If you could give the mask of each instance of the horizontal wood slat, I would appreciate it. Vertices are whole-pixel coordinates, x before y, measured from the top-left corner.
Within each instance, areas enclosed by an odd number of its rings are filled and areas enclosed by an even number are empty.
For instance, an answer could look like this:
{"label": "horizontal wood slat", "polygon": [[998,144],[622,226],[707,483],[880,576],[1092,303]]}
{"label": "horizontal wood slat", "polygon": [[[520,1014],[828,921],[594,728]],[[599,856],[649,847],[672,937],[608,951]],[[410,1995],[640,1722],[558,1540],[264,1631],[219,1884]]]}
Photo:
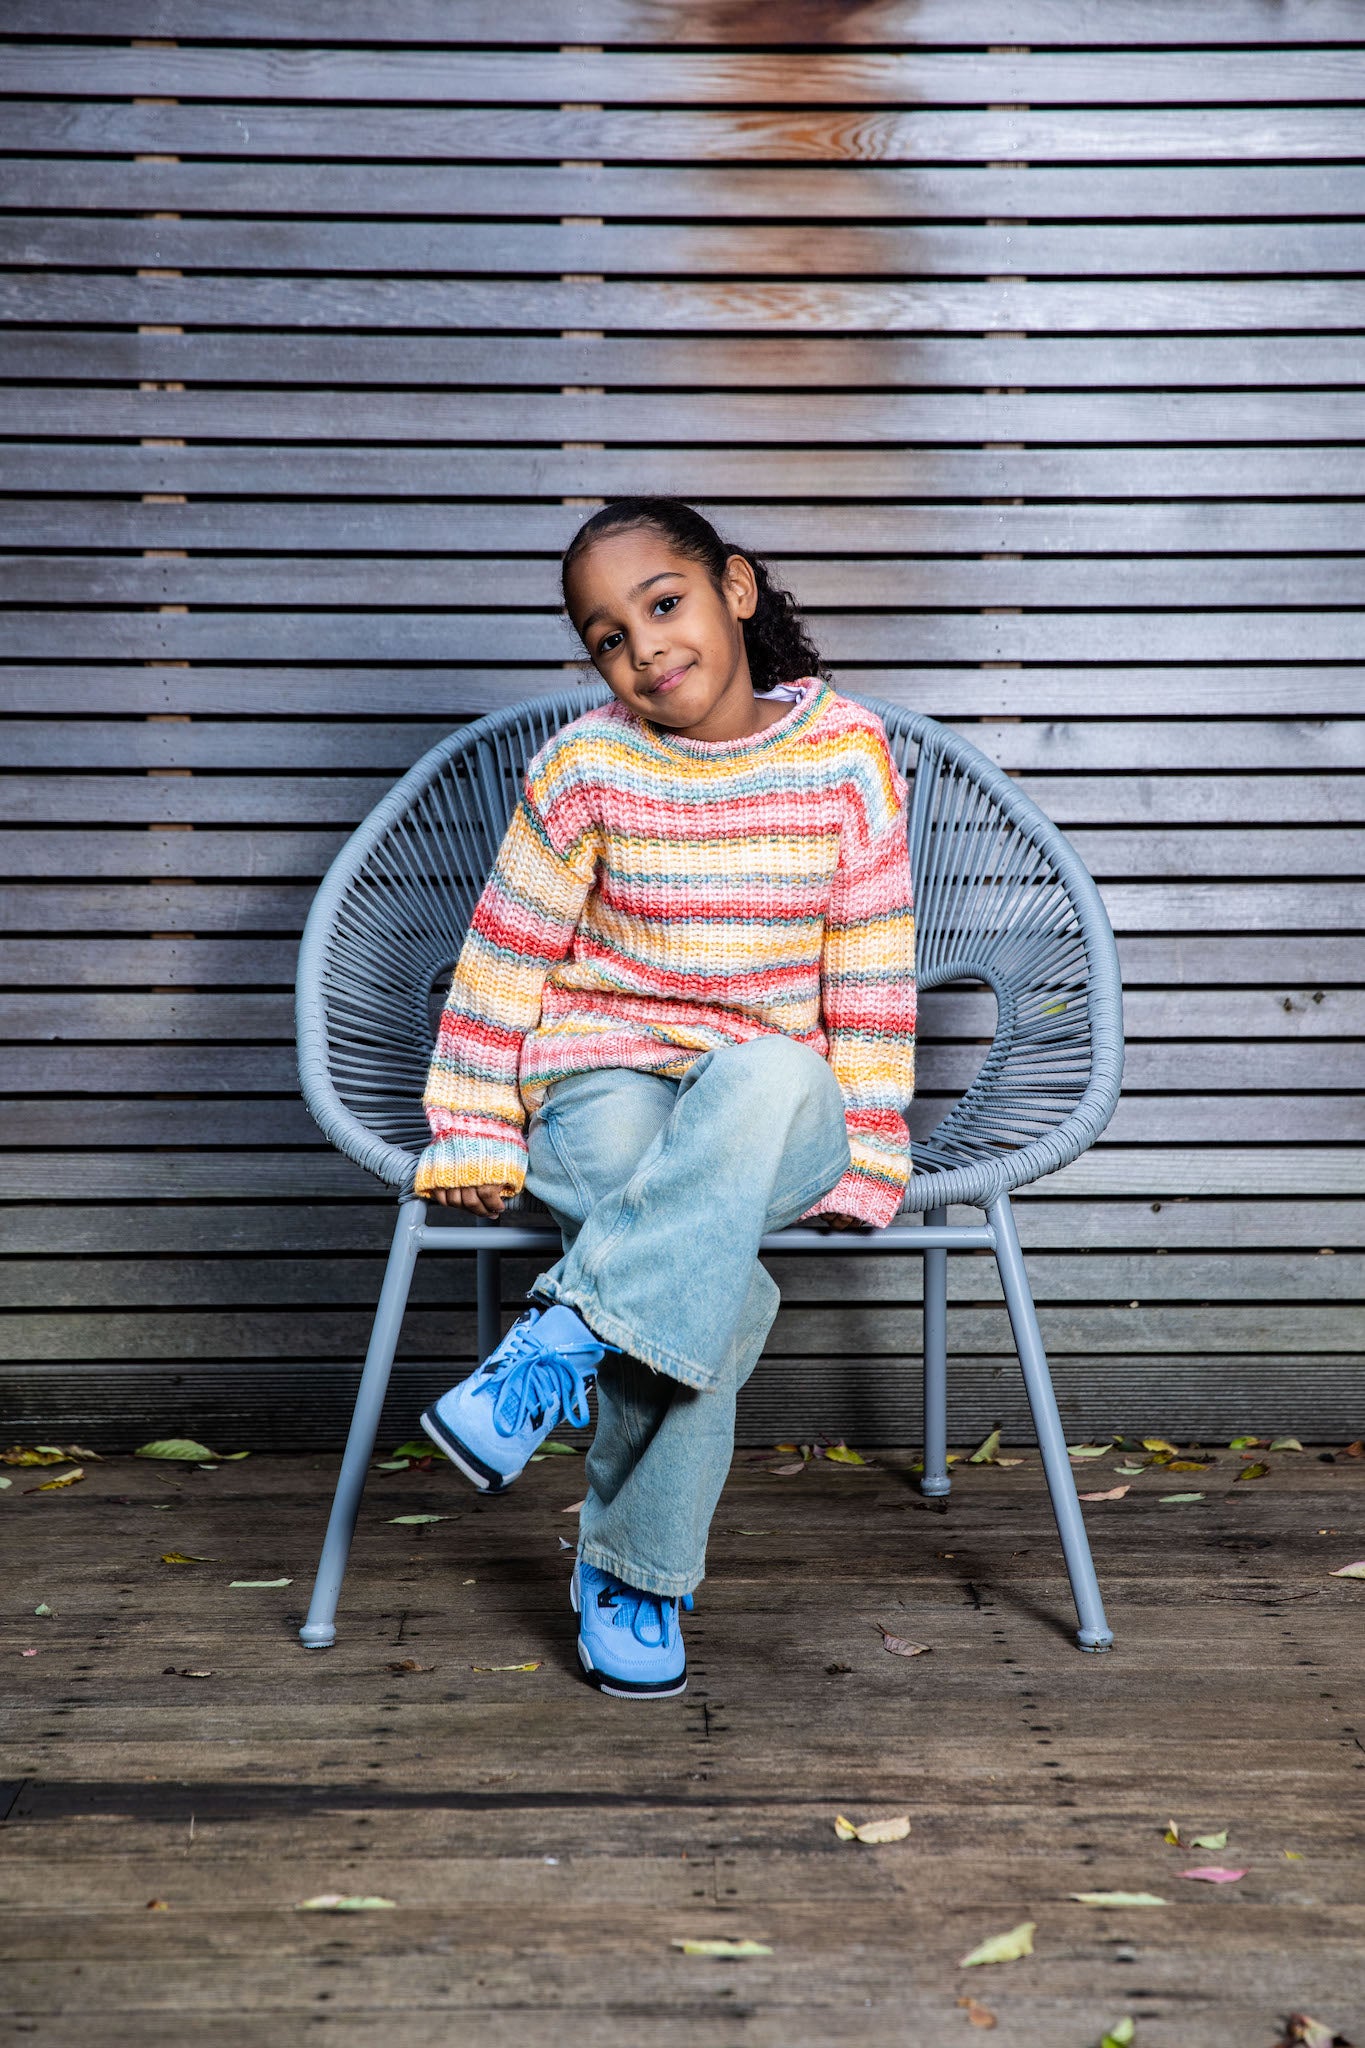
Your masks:
{"label": "horizontal wood slat", "polygon": [[[1099,1429],[1138,1398],[1152,1428],[1350,1427],[1359,1372],[1361,928],[1365,491],[1361,491],[1365,28],[1356,0],[1047,0],[715,0],[700,12],[651,0],[337,1],[324,10],[271,0],[10,0],[0,39],[0,1040],[5,1042],[0,1270],[17,1414],[69,1432],[155,1410],[219,1421],[307,1413],[340,1431],[393,1217],[377,1183],[328,1148],[296,1099],[290,989],[299,932],[319,876],[370,802],[458,721],[589,675],[559,602],[557,555],[593,501],[641,489],[688,496],[791,585],[841,686],[928,710],[992,756],[1060,824],[1095,877],[1119,938],[1129,1045],[1124,1100],[1099,1145],[1016,1203],[1065,1413]],[[786,1304],[740,1428],[762,1442],[801,1426],[917,1430],[918,1259],[774,1261]],[[992,1260],[950,1261],[955,1416],[1026,1432]],[[468,1264],[425,1262],[389,1412],[406,1416],[473,1356]],[[995,1018],[987,993],[951,989],[923,996],[914,1128],[920,1134],[978,1071]],[[504,1311],[516,1312],[539,1262],[506,1260]]]}
{"label": "horizontal wood slat", "polygon": [[[219,42],[449,46],[576,43],[667,45],[693,42],[695,23],[670,0],[521,0],[516,8],[480,0],[389,0],[379,13],[365,0],[330,0],[324,16],[306,0],[10,0],[5,20],[12,33],[70,38],[178,37]],[[817,0],[709,0],[705,21],[707,43],[716,47],[904,45],[909,48],[1009,44],[1110,46],[1177,45],[1188,38],[1191,23],[1187,0],[862,0],[856,9]],[[1350,42],[1360,34],[1356,0],[1201,0],[1198,22],[1202,44]]]}

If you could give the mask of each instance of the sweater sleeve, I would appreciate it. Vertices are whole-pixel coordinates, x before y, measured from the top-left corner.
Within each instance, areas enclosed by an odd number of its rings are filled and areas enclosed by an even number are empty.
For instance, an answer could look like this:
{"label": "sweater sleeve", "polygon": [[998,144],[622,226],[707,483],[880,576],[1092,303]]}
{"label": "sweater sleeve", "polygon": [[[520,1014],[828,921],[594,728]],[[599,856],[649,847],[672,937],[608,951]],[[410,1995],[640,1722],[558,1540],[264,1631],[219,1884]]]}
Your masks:
{"label": "sweater sleeve", "polygon": [[596,869],[596,837],[581,832],[561,851],[534,797],[529,775],[470,923],[444,1006],[423,1099],[432,1139],[419,1158],[415,1187],[419,1195],[441,1187],[499,1184],[516,1193],[523,1184],[526,1165],[525,1112],[517,1082],[523,1038],[539,1021],[544,981],[551,967],[566,958]]}
{"label": "sweater sleeve", "polygon": [[908,849],[905,784],[888,753],[883,764],[890,809],[863,844],[844,845],[826,916],[821,965],[821,1003],[831,1066],[843,1092],[852,1164],[849,1171],[805,1214],[844,1213],[883,1228],[900,1208],[910,1172],[910,1140],[905,1116],[914,1089],[916,1005],[913,888]]}

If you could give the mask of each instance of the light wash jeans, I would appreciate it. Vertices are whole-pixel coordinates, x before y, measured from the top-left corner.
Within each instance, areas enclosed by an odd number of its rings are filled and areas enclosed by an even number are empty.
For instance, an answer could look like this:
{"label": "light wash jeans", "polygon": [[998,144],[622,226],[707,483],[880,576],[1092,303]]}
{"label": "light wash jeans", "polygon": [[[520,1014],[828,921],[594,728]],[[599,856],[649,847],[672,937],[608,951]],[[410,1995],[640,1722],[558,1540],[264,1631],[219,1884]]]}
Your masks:
{"label": "light wash jeans", "polygon": [[597,1372],[597,1430],[586,1460],[588,1491],[580,1522],[579,1557],[637,1587],[667,1596],[690,1592],[704,1576],[706,1537],[732,1458],[737,1393],[755,1368],[780,1303],[779,1289],[757,1258],[760,1236],[795,1221],[850,1168],[842,1092],[821,1055],[785,1036],[767,1035],[702,1053],[679,1080],[622,1068],[590,1070],[554,1082],[528,1126],[527,1190],[549,1208],[564,1236],[565,1256],[535,1280],[531,1297],[571,1305],[602,1340],[621,1348],[606,1354]]}

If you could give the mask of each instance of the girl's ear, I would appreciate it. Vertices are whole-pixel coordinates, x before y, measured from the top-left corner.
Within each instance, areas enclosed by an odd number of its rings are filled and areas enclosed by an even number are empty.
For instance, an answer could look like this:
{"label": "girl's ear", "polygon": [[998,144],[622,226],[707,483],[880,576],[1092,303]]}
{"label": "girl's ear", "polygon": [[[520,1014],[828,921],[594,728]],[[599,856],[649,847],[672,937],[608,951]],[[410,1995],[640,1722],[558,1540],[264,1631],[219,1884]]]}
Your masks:
{"label": "girl's ear", "polygon": [[736,553],[728,557],[722,577],[722,589],[728,599],[732,615],[739,620],[753,617],[758,601],[758,585],[752,565],[744,555]]}

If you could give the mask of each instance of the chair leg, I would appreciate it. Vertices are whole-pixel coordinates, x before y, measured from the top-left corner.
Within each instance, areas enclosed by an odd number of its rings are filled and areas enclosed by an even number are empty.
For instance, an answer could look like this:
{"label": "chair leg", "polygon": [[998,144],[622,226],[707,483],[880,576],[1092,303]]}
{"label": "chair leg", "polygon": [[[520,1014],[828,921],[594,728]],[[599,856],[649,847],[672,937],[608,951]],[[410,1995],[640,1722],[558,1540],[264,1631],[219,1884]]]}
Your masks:
{"label": "chair leg", "polygon": [[496,1348],[501,1338],[500,1319],[500,1255],[494,1251],[477,1251],[475,1255],[476,1277],[477,1341],[479,1361],[485,1360]]}
{"label": "chair leg", "polygon": [[[937,1249],[923,1253],[924,1456],[920,1492],[927,1497],[947,1497],[952,1483],[947,1462],[947,1361],[946,1328],[947,1250]],[[924,1222],[931,1225],[947,1224],[947,1210],[940,1208],[927,1211]]]}
{"label": "chair leg", "polygon": [[402,1202],[387,1264],[307,1616],[299,1632],[305,1647],[330,1647],[335,1639],[335,1618],[362,1495],[420,1243],[426,1205],[419,1197]]}
{"label": "chair leg", "polygon": [[996,1237],[996,1257],[1080,1625],[1076,1639],[1083,1650],[1100,1651],[1110,1648],[1114,1638],[1106,1620],[1048,1366],[1008,1195],[1002,1194],[989,1206],[988,1215]]}

